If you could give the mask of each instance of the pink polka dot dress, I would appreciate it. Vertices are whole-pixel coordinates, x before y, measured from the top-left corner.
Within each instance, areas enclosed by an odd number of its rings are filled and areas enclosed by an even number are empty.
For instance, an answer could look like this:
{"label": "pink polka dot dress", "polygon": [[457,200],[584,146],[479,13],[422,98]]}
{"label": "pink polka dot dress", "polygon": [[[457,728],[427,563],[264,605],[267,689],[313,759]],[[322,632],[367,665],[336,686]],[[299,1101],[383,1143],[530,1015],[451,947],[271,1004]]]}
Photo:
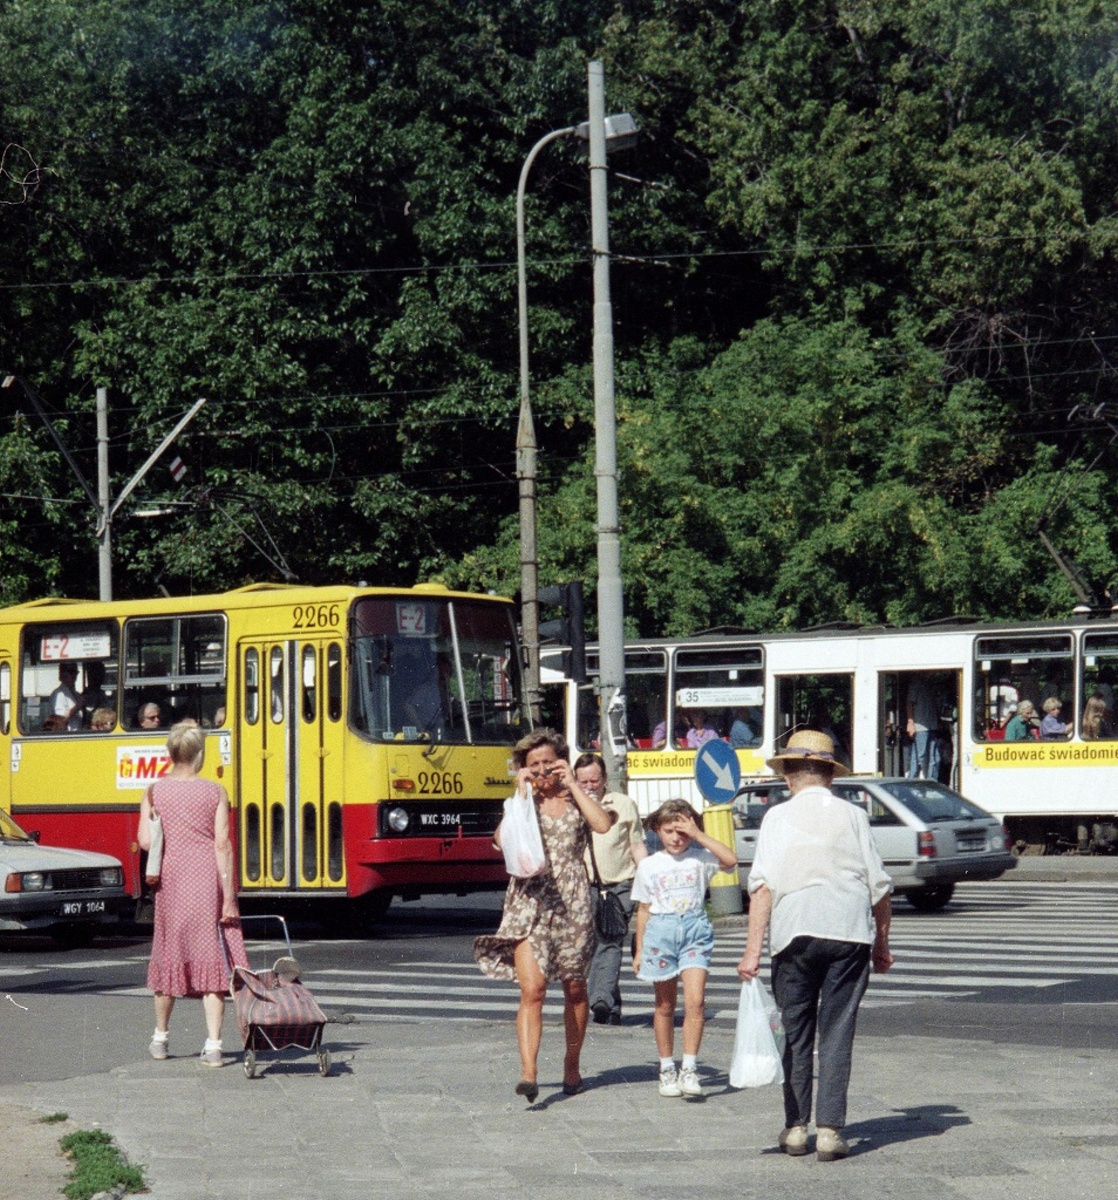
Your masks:
{"label": "pink polka dot dress", "polygon": [[[216,811],[225,791],[219,784],[201,779],[168,778],[157,781],[152,788],[153,807],[163,822],[164,850],[160,885],[155,894],[154,936],[147,980],[148,988],[175,997],[199,997],[207,993],[225,993],[229,987],[229,973],[219,940],[218,923],[221,915],[222,895],[215,851],[214,825]],[[242,933],[238,926],[222,929],[231,963],[247,965]]]}

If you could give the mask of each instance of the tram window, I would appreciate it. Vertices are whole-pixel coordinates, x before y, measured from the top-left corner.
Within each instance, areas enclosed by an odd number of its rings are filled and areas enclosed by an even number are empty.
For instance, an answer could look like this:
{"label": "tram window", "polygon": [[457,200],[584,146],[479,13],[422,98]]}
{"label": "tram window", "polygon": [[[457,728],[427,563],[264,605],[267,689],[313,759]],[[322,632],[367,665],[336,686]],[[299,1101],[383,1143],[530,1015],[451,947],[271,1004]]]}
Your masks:
{"label": "tram window", "polygon": [[283,651],[278,645],[271,649],[269,660],[269,677],[270,715],[272,723],[276,724],[283,723],[284,713]]}
{"label": "tram window", "polygon": [[23,630],[20,693],[18,720],[21,733],[30,734],[47,731],[70,732],[90,728],[93,711],[98,708],[110,708],[116,713],[119,675],[118,649],[119,631],[116,622],[92,621],[29,625]]}
{"label": "tram window", "polygon": [[311,645],[305,645],[303,651],[302,660],[302,713],[304,722],[310,723],[315,721],[317,714],[317,655],[316,648]]}
{"label": "tram window", "polygon": [[[728,737],[735,720],[743,721],[753,732],[747,740],[759,744],[765,699],[764,674],[764,658],[760,646],[739,646],[723,649],[678,650],[675,657],[675,706],[686,714],[688,710],[703,712],[722,737]],[[677,727],[672,738],[678,740],[680,731]]]}
{"label": "tram window", "polygon": [[0,666],[0,733],[8,734],[10,730],[11,712],[11,670],[10,663],[4,661]]}
{"label": "tram window", "polygon": [[123,700],[125,726],[137,729],[140,709],[151,703],[158,705],[160,712],[160,726],[167,727],[188,717],[205,726],[212,726],[216,715],[226,707],[226,622],[221,614],[197,615],[131,619],[125,623]]}
{"label": "tram window", "polygon": [[667,699],[668,683],[666,655],[662,652],[642,652],[628,652],[625,657],[626,707],[627,733],[630,747],[641,749],[652,748],[654,730],[667,719]]}
{"label": "tram window", "polygon": [[245,653],[244,666],[244,685],[245,693],[244,702],[245,719],[248,725],[255,725],[259,718],[260,695],[259,676],[259,651],[254,648],[248,648]]}
{"label": "tram window", "polygon": [[[974,702],[974,736],[977,741],[997,741],[1005,739],[1007,726],[1023,701],[1028,701],[1035,707],[1035,723],[1030,732],[1035,738],[1046,698],[1057,697],[1069,712],[1074,696],[1074,662],[1071,634],[1040,635],[1014,634],[980,637],[975,641]],[[1008,731],[1012,735],[1020,731],[1015,728]]]}
{"label": "tram window", "polygon": [[333,722],[340,720],[342,709],[342,687],[341,648],[338,643],[330,643],[327,648],[326,657],[327,697],[327,715],[329,720]]}
{"label": "tram window", "polygon": [[[1080,695],[1079,730],[1081,737],[1112,739],[1118,736],[1118,714],[1116,710],[1115,688],[1118,684],[1118,633],[1084,633],[1082,645],[1082,673]],[[1064,721],[1071,721],[1073,717],[1068,703],[1059,717]]]}
{"label": "tram window", "polygon": [[778,679],[778,708],[776,738],[779,745],[798,728],[819,729],[832,737],[838,757],[847,764],[853,760],[852,721],[854,709],[854,680],[851,674],[783,676]]}

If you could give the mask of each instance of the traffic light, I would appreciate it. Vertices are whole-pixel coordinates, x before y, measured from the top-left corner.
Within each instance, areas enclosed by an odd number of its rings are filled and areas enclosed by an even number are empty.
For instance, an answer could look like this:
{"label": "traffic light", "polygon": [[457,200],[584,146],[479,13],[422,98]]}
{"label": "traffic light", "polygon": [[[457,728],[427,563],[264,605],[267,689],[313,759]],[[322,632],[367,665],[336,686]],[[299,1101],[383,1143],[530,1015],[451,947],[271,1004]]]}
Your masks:
{"label": "traffic light", "polygon": [[539,623],[539,635],[541,640],[551,640],[569,646],[569,651],[564,653],[564,672],[577,684],[587,683],[583,595],[583,587],[580,580],[538,589],[538,603],[558,606],[564,615],[559,619]]}

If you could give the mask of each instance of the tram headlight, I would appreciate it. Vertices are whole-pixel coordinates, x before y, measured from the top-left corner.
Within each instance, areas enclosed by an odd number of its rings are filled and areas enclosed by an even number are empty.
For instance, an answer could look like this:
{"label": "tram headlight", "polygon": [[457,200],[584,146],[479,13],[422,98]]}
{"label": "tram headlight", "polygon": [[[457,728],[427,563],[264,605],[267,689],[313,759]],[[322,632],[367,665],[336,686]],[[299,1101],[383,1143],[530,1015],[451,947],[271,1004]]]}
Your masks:
{"label": "tram headlight", "polygon": [[407,831],[410,821],[408,811],[400,807],[395,807],[390,809],[387,815],[387,822],[390,829],[397,833],[403,833]]}

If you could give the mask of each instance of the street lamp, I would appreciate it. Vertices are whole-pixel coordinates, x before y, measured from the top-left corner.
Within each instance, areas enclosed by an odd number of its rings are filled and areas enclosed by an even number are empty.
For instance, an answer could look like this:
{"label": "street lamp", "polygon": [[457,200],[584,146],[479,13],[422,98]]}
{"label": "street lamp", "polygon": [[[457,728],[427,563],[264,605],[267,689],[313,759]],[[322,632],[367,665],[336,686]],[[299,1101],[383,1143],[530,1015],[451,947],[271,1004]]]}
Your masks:
{"label": "street lamp", "polygon": [[[516,197],[520,387],[520,399],[516,451],[519,506],[522,639],[527,653],[526,689],[533,716],[538,717],[540,685],[538,566],[536,531],[537,475],[537,445],[530,399],[525,220],[524,201],[528,176],[538,154],[553,141],[572,135],[590,141],[590,121],[550,132],[537,141],[525,159],[519,179]],[[628,148],[634,144],[637,134],[636,122],[629,113],[620,113],[604,117],[606,151]]]}

